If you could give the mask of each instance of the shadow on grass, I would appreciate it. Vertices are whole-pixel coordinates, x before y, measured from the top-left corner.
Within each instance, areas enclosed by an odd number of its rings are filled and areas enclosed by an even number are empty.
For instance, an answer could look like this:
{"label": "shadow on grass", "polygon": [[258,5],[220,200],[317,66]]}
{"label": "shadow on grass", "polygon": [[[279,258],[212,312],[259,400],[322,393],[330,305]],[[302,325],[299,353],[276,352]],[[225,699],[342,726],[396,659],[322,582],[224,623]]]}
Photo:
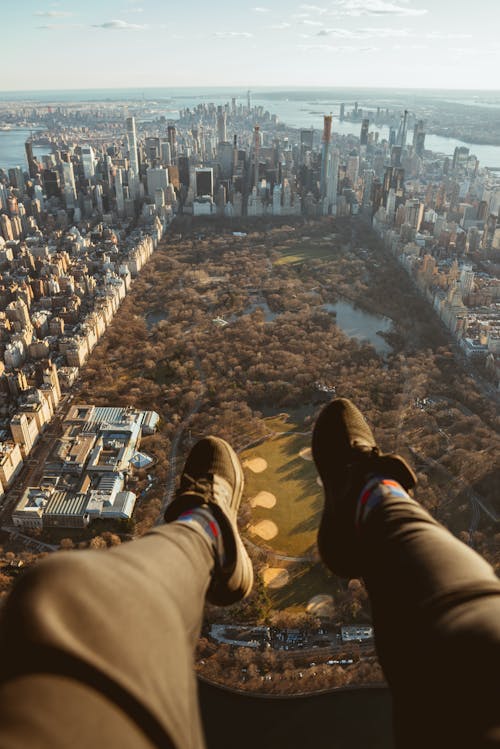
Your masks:
{"label": "shadow on grass", "polygon": [[305,607],[313,596],[323,594],[335,596],[341,589],[341,581],[326,569],[322,563],[298,565],[289,570],[290,580],[286,585],[278,589],[266,589],[275,609],[282,609],[295,606]]}

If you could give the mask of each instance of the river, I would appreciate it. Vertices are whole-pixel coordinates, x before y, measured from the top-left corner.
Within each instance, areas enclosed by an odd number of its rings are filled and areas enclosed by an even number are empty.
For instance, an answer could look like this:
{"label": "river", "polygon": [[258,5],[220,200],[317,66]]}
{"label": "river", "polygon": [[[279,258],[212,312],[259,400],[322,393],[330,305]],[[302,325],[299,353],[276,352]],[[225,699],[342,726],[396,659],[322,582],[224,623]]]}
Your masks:
{"label": "river", "polygon": [[[312,89],[305,93],[289,91],[289,98],[281,91],[256,93],[252,98],[252,104],[260,106],[278,116],[280,120],[291,127],[302,128],[314,127],[321,130],[323,126],[323,115],[331,112],[334,117],[333,128],[334,132],[359,136],[361,126],[360,122],[340,121],[338,117],[340,104],[344,100],[348,111],[358,95],[359,107],[374,109],[377,101],[382,105],[390,104],[391,109],[397,109],[398,102],[384,99],[382,91],[378,100],[376,92],[344,91],[340,97],[338,91],[329,96]],[[225,104],[236,92],[238,102],[246,101],[246,95],[227,89],[151,89],[148,93],[148,100],[165,101],[165,113],[168,119],[176,119],[181,108],[192,107],[201,102],[211,101],[217,104]],[[500,168],[500,146],[468,144],[457,139],[428,134],[426,138],[426,149],[452,156],[456,146],[466,146],[479,160],[482,166]],[[130,90],[102,91],[95,90],[86,92],[28,92],[24,94],[26,100],[59,102],[82,101],[121,101],[138,99],[138,92]],[[24,143],[31,132],[26,129],[0,130],[0,168],[10,168],[18,165],[26,169],[27,165]],[[22,101],[22,92],[0,95],[0,101],[10,99]],[[381,138],[388,138],[387,126],[376,127],[371,125],[371,130],[378,130]],[[49,152],[47,147],[38,147],[33,150],[39,155]],[[462,100],[472,106],[477,103],[472,98]],[[404,107],[404,97],[399,93],[400,106]],[[490,107],[499,105],[491,102]]]}

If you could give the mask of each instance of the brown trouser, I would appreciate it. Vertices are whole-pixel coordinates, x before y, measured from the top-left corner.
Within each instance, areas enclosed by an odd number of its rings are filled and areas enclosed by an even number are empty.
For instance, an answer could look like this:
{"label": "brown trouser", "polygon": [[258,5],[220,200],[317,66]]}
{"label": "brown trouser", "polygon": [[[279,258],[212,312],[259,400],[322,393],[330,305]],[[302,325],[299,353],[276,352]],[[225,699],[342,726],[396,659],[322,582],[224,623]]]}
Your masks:
{"label": "brown trouser", "polygon": [[[173,746],[181,749],[204,746],[193,666],[193,653],[201,624],[205,595],[213,566],[212,553],[207,541],[192,528],[176,523],[158,528],[142,539],[108,551],[62,552],[49,557],[22,578],[4,608],[0,636],[0,747],[7,749],[113,747],[141,749]],[[500,584],[487,562],[457,540],[412,500],[388,499],[372,512],[363,530],[365,580],[373,607],[378,653],[393,693],[397,746],[402,747],[467,747],[471,749],[500,746],[499,654],[500,646]]]}

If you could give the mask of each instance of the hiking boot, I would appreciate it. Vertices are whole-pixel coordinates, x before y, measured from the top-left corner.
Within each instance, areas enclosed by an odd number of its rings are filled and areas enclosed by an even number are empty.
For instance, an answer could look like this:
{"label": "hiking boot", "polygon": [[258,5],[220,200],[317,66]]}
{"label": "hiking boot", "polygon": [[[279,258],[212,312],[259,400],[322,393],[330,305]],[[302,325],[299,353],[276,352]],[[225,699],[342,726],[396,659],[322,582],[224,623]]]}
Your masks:
{"label": "hiking boot", "polygon": [[361,557],[355,520],[358,498],[363,488],[371,477],[378,476],[395,480],[408,492],[415,484],[416,476],[401,456],[380,453],[370,428],[359,410],[349,399],[339,398],[330,402],[320,413],[313,430],[312,441],[312,455],[323,484],[325,497],[323,512],[318,534],[318,545],[320,556],[328,568],[337,575],[348,578],[361,576]]}
{"label": "hiking boot", "polygon": [[180,487],[174,499],[165,512],[165,519],[167,523],[174,521],[185,512],[199,507],[207,509],[211,512],[221,531],[224,553],[222,562],[219,554],[215,555],[215,566],[207,596],[210,602],[220,606],[232,604],[250,594],[253,584],[253,567],[241,539],[237,525],[237,515],[243,491],[244,479],[242,467],[236,454],[229,444],[220,438],[209,436],[198,441],[190,451],[180,481]]}

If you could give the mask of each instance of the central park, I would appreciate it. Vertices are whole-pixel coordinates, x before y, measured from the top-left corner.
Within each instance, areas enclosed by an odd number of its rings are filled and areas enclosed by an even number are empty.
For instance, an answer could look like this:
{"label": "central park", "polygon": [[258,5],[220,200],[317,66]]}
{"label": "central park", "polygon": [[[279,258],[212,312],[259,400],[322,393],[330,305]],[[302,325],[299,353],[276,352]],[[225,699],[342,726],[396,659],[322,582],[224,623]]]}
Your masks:
{"label": "central park", "polygon": [[[134,490],[139,497],[135,518],[135,536],[147,532],[170,501],[189,449],[202,435],[214,433],[229,441],[239,454],[246,478],[240,523],[256,572],[255,592],[248,601],[224,612],[208,606],[207,622],[277,623],[301,626],[320,621],[333,625],[371,623],[366,594],[360,581],[341,581],[320,564],[315,541],[323,494],[310,452],[311,430],[320,408],[334,395],[351,398],[365,414],[382,449],[399,451],[415,466],[418,476],[417,498],[457,535],[471,544],[493,564],[498,564],[494,528],[486,514],[471,528],[471,492],[494,506],[499,451],[496,406],[482,396],[461,364],[452,343],[427,302],[418,293],[396,259],[383,248],[371,230],[357,219],[225,224],[179,219],[135,282],[113,322],[83,369],[79,400],[99,404],[131,405],[157,411],[161,418],[159,432],[144,439],[141,448],[155,459],[154,469],[136,472]],[[223,646],[202,660],[225,657]],[[211,671],[224,680],[222,667]]]}

